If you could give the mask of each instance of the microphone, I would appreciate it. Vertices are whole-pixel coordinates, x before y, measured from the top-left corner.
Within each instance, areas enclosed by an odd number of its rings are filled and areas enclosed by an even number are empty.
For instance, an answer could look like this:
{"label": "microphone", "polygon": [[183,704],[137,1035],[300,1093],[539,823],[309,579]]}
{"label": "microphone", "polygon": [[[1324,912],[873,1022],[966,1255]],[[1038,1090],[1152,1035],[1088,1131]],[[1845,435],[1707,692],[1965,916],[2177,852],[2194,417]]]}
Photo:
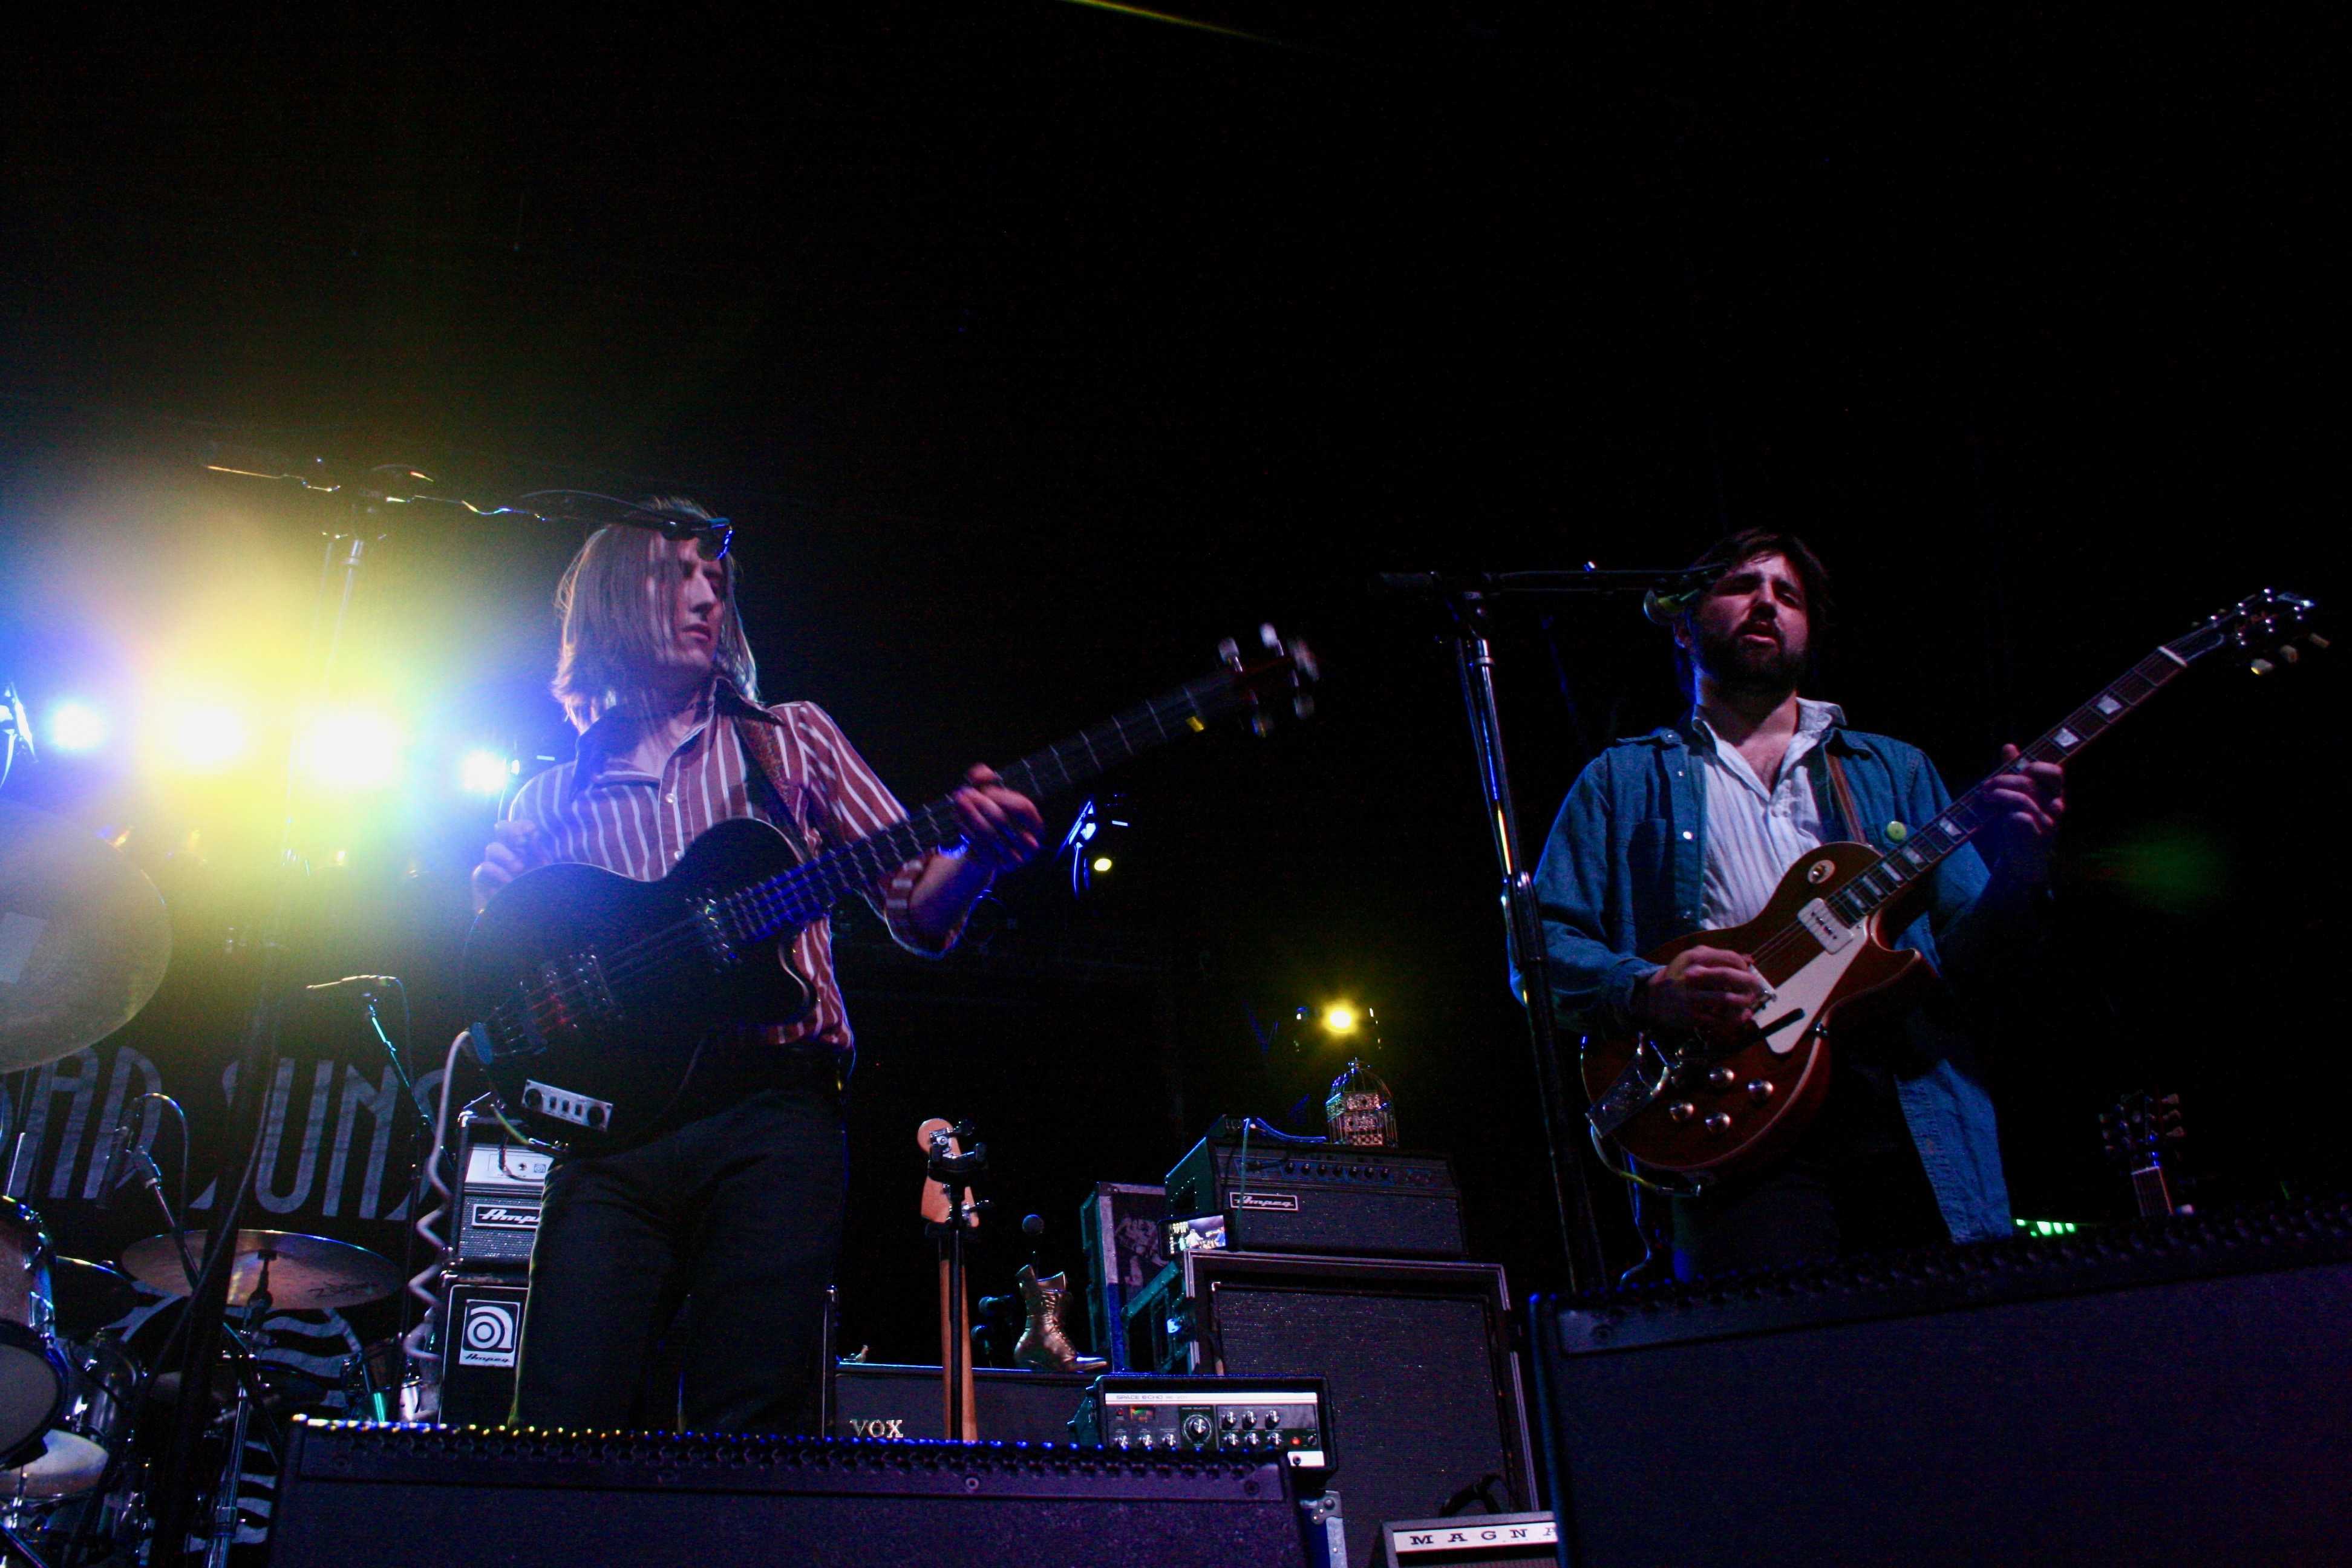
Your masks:
{"label": "microphone", "polygon": [[355,974],[346,976],[329,982],[308,984],[304,987],[305,993],[325,993],[353,985],[399,985],[401,982],[398,976],[377,974]]}
{"label": "microphone", "polygon": [[130,1144],[130,1129],[127,1123],[119,1123],[110,1129],[108,1149],[100,1182],[100,1191],[96,1199],[96,1205],[100,1211],[110,1208],[115,1191],[121,1183],[125,1154]]}
{"label": "microphone", "polygon": [[1642,606],[1643,616],[1655,626],[1671,626],[1675,620],[1705,595],[1706,588],[1703,585],[1671,593],[1663,593],[1654,590],[1644,594]]}
{"label": "microphone", "polygon": [[0,721],[4,721],[13,743],[22,745],[27,761],[37,760],[37,754],[34,731],[26,711],[19,693],[12,683],[0,688]]}

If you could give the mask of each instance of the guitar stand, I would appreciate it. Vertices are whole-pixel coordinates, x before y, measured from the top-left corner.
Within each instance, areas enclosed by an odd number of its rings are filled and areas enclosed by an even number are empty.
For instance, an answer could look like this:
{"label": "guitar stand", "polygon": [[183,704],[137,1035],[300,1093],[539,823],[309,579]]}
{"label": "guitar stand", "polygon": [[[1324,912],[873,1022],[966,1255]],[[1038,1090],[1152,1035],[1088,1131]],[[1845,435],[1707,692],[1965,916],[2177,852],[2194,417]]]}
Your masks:
{"label": "guitar stand", "polygon": [[968,1415],[961,1403],[966,1370],[971,1355],[970,1329],[964,1310],[965,1236],[970,1216],[988,1206],[971,1195],[971,1179],[987,1173],[986,1145],[973,1142],[962,1154],[946,1153],[950,1142],[971,1139],[973,1130],[967,1121],[933,1132],[927,1165],[928,1178],[940,1184],[949,1196],[949,1219],[944,1222],[926,1222],[926,1231],[939,1243],[947,1269],[942,1373],[946,1381],[946,1439],[959,1441]]}

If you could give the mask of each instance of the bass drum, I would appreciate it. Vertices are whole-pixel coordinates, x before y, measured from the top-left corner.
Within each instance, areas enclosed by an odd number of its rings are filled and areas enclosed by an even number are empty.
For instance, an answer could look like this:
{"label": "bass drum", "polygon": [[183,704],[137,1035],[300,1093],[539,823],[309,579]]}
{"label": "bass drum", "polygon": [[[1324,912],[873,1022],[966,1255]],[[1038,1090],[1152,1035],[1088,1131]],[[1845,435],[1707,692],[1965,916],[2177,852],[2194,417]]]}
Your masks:
{"label": "bass drum", "polygon": [[55,1423],[64,1401],[68,1368],[58,1347],[49,1279],[49,1244],[37,1212],[13,1199],[0,1198],[0,1465],[14,1466],[43,1452],[42,1435]]}
{"label": "bass drum", "polygon": [[70,1345],[67,1397],[58,1421],[41,1436],[41,1450],[15,1468],[0,1471],[0,1502],[31,1502],[75,1498],[99,1486],[107,1472],[109,1458],[122,1449],[138,1385],[138,1372],[110,1331],[105,1331],[87,1345]]}

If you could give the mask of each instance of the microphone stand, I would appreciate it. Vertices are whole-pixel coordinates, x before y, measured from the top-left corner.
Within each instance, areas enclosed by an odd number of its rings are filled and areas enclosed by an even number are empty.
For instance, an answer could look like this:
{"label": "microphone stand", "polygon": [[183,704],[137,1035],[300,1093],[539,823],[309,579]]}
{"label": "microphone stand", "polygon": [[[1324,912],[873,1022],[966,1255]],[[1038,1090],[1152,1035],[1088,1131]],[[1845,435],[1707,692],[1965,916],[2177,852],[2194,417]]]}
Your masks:
{"label": "microphone stand", "polygon": [[[298,741],[289,741],[285,776],[278,876],[256,957],[257,966],[228,1120],[228,1150],[243,1136],[247,1151],[240,1169],[225,1157],[217,1178],[223,1210],[210,1232],[184,1313],[181,1348],[182,1397],[174,1406],[153,1502],[154,1568],[209,1554],[203,1544],[192,1554],[187,1543],[210,1533],[195,1529],[205,1468],[197,1462],[209,1413],[209,1400],[199,1396],[220,1353],[240,1222],[255,1180],[265,1131],[269,1083],[275,1077],[278,1015],[285,995],[281,973],[296,883],[301,868],[296,834]],[[328,699],[348,615],[371,535],[366,529],[407,498],[356,489],[346,497],[346,526],[327,535],[317,613],[326,630],[321,650],[314,620],[312,647],[318,653],[316,694]],[[213,462],[214,470],[271,479],[293,476],[264,475]],[[236,1457],[232,1453],[226,1485],[234,1491]]]}
{"label": "microphone stand", "polygon": [[1439,599],[1450,616],[1461,688],[1500,877],[1507,955],[1521,982],[1540,1106],[1545,1125],[1555,1214],[1571,1291],[1595,1290],[1606,1283],[1600,1236],[1582,1160],[1583,1096],[1561,1058],[1553,1012],[1546,948],[1532,875],[1523,859],[1516,807],[1509,782],[1495,678],[1496,661],[1489,636],[1491,613],[1498,598],[1524,595],[1664,594],[1703,584],[1720,574],[1719,567],[1696,571],[1602,571],[1589,568],[1581,571],[1386,574],[1373,580],[1376,593]]}

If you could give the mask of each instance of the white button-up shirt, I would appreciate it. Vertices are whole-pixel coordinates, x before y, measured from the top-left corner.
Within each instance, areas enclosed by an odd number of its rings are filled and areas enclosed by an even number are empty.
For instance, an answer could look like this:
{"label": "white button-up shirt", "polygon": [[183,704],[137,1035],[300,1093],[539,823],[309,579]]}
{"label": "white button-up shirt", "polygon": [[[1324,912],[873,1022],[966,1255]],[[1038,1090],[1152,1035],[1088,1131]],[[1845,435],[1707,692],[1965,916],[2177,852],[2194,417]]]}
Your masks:
{"label": "white button-up shirt", "polygon": [[1695,728],[1714,745],[1696,750],[1706,782],[1706,825],[1701,928],[1715,930],[1743,924],[1759,915],[1789,867],[1802,854],[1824,843],[1826,830],[1808,771],[1798,764],[1832,728],[1844,723],[1843,712],[1835,704],[1799,699],[1799,722],[1774,784],[1768,788],[1733,745],[1694,714]]}

